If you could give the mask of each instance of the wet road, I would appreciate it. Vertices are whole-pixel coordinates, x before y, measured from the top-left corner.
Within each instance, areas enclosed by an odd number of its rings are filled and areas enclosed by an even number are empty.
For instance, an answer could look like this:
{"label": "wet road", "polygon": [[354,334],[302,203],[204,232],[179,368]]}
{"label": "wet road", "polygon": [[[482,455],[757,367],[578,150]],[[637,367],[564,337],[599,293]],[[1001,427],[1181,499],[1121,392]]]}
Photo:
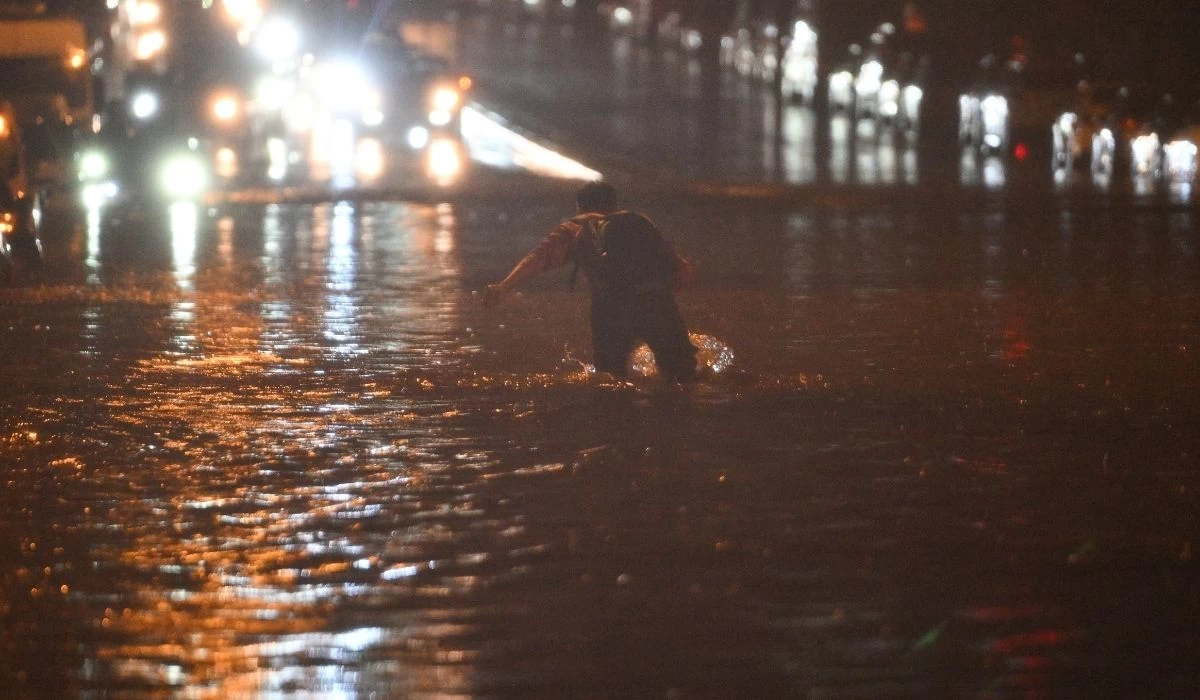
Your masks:
{"label": "wet road", "polygon": [[664,39],[657,46],[622,35],[583,36],[565,24],[501,19],[484,14],[457,22],[413,21],[407,35],[463,65],[478,78],[476,93],[479,100],[558,145],[564,152],[639,190],[693,186],[699,181],[718,189],[733,184],[778,192],[779,188],[794,187],[860,191],[875,197],[905,199],[913,187],[954,192],[975,192],[1019,200],[1047,195],[1102,204],[1133,202],[1191,206],[1195,202],[1194,182],[1185,185],[1117,172],[1095,177],[1085,166],[1055,171],[1051,164],[1050,121],[1033,133],[1017,130],[1018,118],[1014,114],[1014,152],[993,158],[959,148],[957,94],[931,87],[922,104],[919,134],[850,119],[844,114],[776,99],[769,84],[739,75],[733,68],[711,69],[697,52],[684,50]]}
{"label": "wet road", "polygon": [[100,231],[85,226],[48,243],[44,284],[2,292],[3,442],[1,683],[11,697],[97,695],[223,697],[294,693],[394,697],[705,697],[1186,694],[1196,682],[1200,597],[1196,572],[1198,265],[1191,214],[1153,211],[995,212],[948,206],[942,210],[733,208],[696,202],[644,202],[701,270],[682,305],[695,330],[726,340],[738,355],[734,368],[693,388],[598,382],[585,374],[584,296],[555,275],[495,311],[482,308],[475,294],[557,219],[563,207],[536,199],[499,205],[374,203],[233,207]]}
{"label": "wet road", "polygon": [[4,697],[960,697],[1188,697],[1200,679],[1200,581],[1196,566],[1200,438],[1200,256],[1192,209],[1011,196],[983,199],[924,180],[906,196],[719,201],[657,191],[628,198],[662,224],[699,272],[680,304],[694,329],[731,345],[734,367],[685,389],[647,379],[609,384],[587,374],[586,293],[567,290],[567,271],[543,278],[500,308],[484,309],[477,295],[568,211],[570,188],[488,175],[487,196],[431,196],[428,202],[359,201],[185,206],[104,220],[62,208],[51,211],[41,278],[0,293],[0,659]]}

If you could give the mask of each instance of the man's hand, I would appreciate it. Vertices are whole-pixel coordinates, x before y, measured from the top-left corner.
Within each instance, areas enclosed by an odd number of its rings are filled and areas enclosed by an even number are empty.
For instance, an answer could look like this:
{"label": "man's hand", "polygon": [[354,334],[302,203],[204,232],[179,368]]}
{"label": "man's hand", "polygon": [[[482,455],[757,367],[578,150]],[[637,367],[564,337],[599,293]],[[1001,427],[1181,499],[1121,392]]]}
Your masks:
{"label": "man's hand", "polygon": [[499,303],[509,292],[508,288],[502,284],[498,283],[488,285],[484,293],[482,302],[486,306],[493,306]]}

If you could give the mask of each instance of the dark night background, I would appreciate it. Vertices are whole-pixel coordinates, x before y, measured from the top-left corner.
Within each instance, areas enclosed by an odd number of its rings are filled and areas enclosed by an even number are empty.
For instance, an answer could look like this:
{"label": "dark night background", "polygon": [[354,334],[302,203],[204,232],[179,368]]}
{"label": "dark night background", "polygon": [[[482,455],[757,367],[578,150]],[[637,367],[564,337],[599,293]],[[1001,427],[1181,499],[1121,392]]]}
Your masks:
{"label": "dark night background", "polygon": [[[929,32],[926,40],[940,70],[934,72],[952,80],[962,79],[984,53],[1011,53],[1014,38],[1021,37],[1032,60],[1060,61],[1081,51],[1087,58],[1089,69],[1097,79],[1143,83],[1155,90],[1187,91],[1200,77],[1193,45],[1200,32],[1200,15],[1193,0],[924,0],[913,4],[903,0],[777,0],[745,0],[756,15],[771,16],[809,6],[818,18],[826,62],[842,54],[849,43],[863,41],[874,27],[887,20],[901,25],[906,5],[915,4],[926,20]],[[722,31],[738,10],[739,0],[661,0],[654,11],[662,14],[675,8],[708,31]],[[45,5],[52,9],[103,13],[104,1],[56,0],[40,3],[27,0],[6,5]],[[401,5],[393,0],[360,0],[353,4],[340,0],[309,0],[305,4],[356,6],[353,11],[367,16],[379,2]],[[578,0],[577,15],[590,16],[602,0]],[[426,3],[443,7],[454,0]]]}

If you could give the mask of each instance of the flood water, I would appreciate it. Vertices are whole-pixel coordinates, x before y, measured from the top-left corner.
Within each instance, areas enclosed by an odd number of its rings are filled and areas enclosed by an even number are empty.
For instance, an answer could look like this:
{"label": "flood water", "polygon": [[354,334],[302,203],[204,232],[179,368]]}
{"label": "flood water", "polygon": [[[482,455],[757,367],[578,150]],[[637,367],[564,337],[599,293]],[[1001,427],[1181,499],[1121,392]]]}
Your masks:
{"label": "flood water", "polygon": [[0,292],[0,685],[6,697],[762,698],[773,697],[1187,697],[1200,679],[1200,541],[1200,259],[1193,211],[1165,209],[945,206],[796,207],[667,200],[640,202],[696,264],[699,276],[680,301],[691,326],[733,348],[734,367],[683,389],[652,378],[609,383],[587,374],[586,292],[567,290],[568,270],[543,278],[498,308],[483,308],[477,295],[569,211],[566,202],[278,204],[189,211],[102,226],[83,218],[46,239],[48,264],[39,283]]}

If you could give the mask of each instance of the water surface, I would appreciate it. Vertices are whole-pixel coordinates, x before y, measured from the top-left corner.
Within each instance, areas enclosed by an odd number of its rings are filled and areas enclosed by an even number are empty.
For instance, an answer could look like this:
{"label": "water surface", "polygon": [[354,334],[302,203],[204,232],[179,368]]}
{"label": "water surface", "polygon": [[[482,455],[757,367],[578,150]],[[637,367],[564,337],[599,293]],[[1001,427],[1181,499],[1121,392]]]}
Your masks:
{"label": "water surface", "polygon": [[0,474],[0,685],[9,697],[222,697],[318,695],[354,697],[818,697],[1188,695],[1198,678],[1200,592],[1196,572],[1200,271],[1191,211],[1050,208],[738,206],[666,201],[631,202],[652,214],[698,267],[698,281],[680,300],[692,328],[729,343],[738,360],[722,375],[683,389],[646,378],[623,384],[587,374],[586,293],[567,290],[567,271],[540,279],[500,308],[484,309],[477,296],[566,212],[543,203],[479,204],[344,203],[186,210],[108,222],[83,218],[47,238],[48,264],[40,283],[0,292]]}

